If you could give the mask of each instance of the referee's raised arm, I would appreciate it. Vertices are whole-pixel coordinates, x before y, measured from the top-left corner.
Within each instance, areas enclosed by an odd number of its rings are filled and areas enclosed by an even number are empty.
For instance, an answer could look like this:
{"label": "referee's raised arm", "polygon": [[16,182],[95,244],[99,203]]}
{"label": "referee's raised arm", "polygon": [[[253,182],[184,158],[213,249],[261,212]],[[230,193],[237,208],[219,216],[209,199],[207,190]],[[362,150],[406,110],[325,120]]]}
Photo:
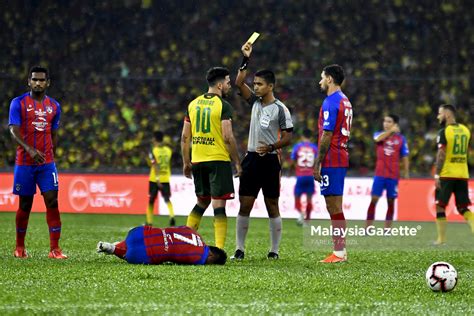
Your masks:
{"label": "referee's raised arm", "polygon": [[252,91],[250,87],[245,83],[245,80],[247,72],[247,68],[250,57],[252,50],[252,44],[247,42],[243,45],[241,49],[243,56],[242,62],[240,67],[239,68],[237,76],[235,81],[235,85],[239,88],[240,94],[245,100],[246,100],[250,99],[252,95]]}

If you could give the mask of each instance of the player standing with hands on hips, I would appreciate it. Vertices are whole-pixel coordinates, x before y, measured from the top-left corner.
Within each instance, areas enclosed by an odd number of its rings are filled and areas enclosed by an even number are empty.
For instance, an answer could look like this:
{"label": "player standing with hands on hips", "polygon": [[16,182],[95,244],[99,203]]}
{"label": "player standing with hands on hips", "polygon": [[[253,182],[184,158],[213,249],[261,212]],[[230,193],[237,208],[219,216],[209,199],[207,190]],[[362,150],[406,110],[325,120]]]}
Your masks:
{"label": "player standing with hands on hips", "polygon": [[[314,179],[320,183],[321,193],[325,198],[326,205],[330,216],[333,228],[341,230],[346,228],[346,222],[342,207],[342,200],[344,188],[344,181],[347,169],[349,165],[349,158],[347,144],[350,134],[353,112],[351,103],[341,90],[341,86],[345,77],[343,68],[338,65],[334,64],[325,67],[322,72],[319,84],[322,91],[327,94],[320,110],[318,123],[319,129],[319,149],[314,168]],[[333,234],[334,252],[321,262],[326,263],[334,263],[347,261],[347,253],[345,247],[345,237]]]}
{"label": "player standing with hands on hips", "polygon": [[269,217],[269,221],[271,241],[271,248],[267,256],[268,259],[278,259],[282,230],[282,221],[279,211],[280,178],[281,168],[278,149],[288,146],[292,138],[293,125],[289,110],[282,102],[275,98],[273,91],[276,82],[274,73],[269,70],[261,70],[255,73],[253,84],[253,92],[245,82],[247,67],[252,51],[252,41],[249,41],[242,46],[243,60],[236,79],[236,85],[239,89],[241,95],[252,107],[248,146],[248,151],[242,163],[242,174],[240,178],[239,194],[240,200],[240,209],[237,217],[236,238],[237,249],[231,259],[244,260],[244,251],[245,241],[248,230],[250,213],[260,190],[263,191],[264,200]]}
{"label": "player standing with hands on hips", "polygon": [[43,196],[46,208],[46,218],[49,229],[50,241],[50,247],[49,258],[58,259],[68,259],[62,252],[58,243],[61,233],[61,222],[58,207],[58,175],[54,159],[61,109],[58,102],[45,94],[50,82],[48,69],[36,66],[30,69],[28,80],[30,91],[12,100],[10,107],[9,120],[9,130],[14,141],[18,144],[15,165],[13,194],[19,195],[19,207],[16,213],[16,248],[13,255],[18,258],[27,258],[28,254],[24,243],[30,214],[37,184]]}

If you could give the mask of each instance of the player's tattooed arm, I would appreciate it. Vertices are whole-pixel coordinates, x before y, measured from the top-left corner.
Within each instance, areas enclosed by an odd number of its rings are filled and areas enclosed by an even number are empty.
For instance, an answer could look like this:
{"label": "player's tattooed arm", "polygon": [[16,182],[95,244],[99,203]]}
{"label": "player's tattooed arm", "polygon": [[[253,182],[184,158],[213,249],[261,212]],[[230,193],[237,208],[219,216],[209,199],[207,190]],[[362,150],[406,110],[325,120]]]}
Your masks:
{"label": "player's tattooed arm", "polygon": [[325,157],[329,149],[333,133],[332,131],[328,131],[324,130],[319,144],[318,155],[316,159],[316,164],[321,164]]}
{"label": "player's tattooed arm", "polygon": [[9,127],[11,136],[14,141],[24,148],[27,153],[32,157],[35,162],[40,164],[45,162],[45,154],[38,150],[28,145],[23,139],[20,132],[20,127],[15,125],[10,125]]}
{"label": "player's tattooed arm", "polygon": [[314,179],[317,181],[321,181],[321,173],[320,175],[322,162],[326,156],[330,146],[333,133],[332,131],[328,131],[324,130],[321,139],[319,143],[318,155],[315,162],[313,176],[314,174]]}
{"label": "player's tattooed arm", "polygon": [[440,174],[444,164],[446,157],[446,151],[445,147],[439,147],[437,153],[435,165],[435,172],[436,170],[435,177],[435,184],[438,189],[440,188],[440,183],[439,174]]}
{"label": "player's tattooed arm", "polygon": [[192,138],[191,131],[191,123],[187,121],[185,121],[183,127],[181,138],[181,148],[183,164],[183,173],[187,178],[191,178],[192,165],[191,162],[191,136]]}

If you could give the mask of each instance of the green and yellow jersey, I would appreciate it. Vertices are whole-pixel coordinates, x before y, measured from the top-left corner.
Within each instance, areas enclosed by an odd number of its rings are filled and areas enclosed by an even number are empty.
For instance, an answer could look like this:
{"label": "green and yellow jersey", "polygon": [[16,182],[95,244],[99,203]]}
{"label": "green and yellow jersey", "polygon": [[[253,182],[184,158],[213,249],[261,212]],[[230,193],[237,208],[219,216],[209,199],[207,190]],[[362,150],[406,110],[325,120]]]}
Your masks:
{"label": "green and yellow jersey", "polygon": [[[154,146],[149,154],[149,158],[151,163],[155,162],[158,170],[158,180],[162,183],[169,183],[171,174],[171,161],[172,151],[169,146],[164,145],[162,146]],[[156,182],[156,177],[155,168],[152,166],[150,169],[149,181]]]}
{"label": "green and yellow jersey", "polygon": [[445,148],[446,152],[446,158],[440,174],[440,178],[459,179],[469,179],[468,162],[468,148],[471,136],[469,129],[465,126],[461,124],[453,124],[447,126],[439,131],[437,140],[438,148]]}
{"label": "green and yellow jersey", "polygon": [[211,93],[206,93],[193,100],[188,106],[186,118],[191,124],[192,143],[191,160],[192,163],[211,161],[231,161],[230,156],[224,141],[222,133],[221,121],[231,119],[232,115],[232,108],[230,104],[219,96]]}

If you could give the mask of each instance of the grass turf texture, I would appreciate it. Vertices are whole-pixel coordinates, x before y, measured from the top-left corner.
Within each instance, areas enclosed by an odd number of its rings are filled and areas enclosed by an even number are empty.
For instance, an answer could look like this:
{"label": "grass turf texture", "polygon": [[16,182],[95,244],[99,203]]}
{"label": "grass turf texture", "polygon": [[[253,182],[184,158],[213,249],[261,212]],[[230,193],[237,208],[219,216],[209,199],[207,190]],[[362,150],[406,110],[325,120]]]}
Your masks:
{"label": "grass turf texture", "polygon": [[[63,261],[48,259],[49,241],[44,214],[35,213],[31,215],[26,244],[31,257],[25,260],[13,258],[15,227],[15,213],[0,213],[0,230],[3,237],[0,242],[0,314],[52,314],[131,314],[152,312],[162,314],[235,314],[245,312],[252,314],[297,313],[301,314],[330,313],[355,314],[366,313],[389,314],[473,314],[474,272],[474,255],[472,251],[456,251],[430,247],[424,250],[390,251],[363,249],[349,249],[349,263],[326,265],[317,262],[330,252],[330,247],[324,246],[314,249],[303,246],[302,228],[296,226],[294,220],[285,220],[280,261],[270,261],[266,259],[269,244],[268,221],[264,219],[252,219],[247,241],[246,259],[242,262],[229,262],[224,266],[185,266],[169,265],[153,266],[131,265],[113,256],[105,256],[94,251],[98,240],[113,241],[124,239],[129,228],[142,224],[146,216],[62,214],[63,227],[62,248],[71,258]],[[425,285],[425,273],[429,265],[436,261],[449,261],[458,271],[459,282],[454,291],[449,293],[434,293]],[[212,218],[203,218],[200,232],[208,243],[213,244]],[[232,256],[235,243],[235,220],[230,218],[226,251]],[[467,226],[448,230],[448,241],[466,237]],[[166,226],[167,218],[161,217],[155,219],[157,226]],[[425,223],[426,228],[431,230],[430,238],[434,238],[434,224]],[[178,224],[184,224],[185,218],[178,218]]]}

